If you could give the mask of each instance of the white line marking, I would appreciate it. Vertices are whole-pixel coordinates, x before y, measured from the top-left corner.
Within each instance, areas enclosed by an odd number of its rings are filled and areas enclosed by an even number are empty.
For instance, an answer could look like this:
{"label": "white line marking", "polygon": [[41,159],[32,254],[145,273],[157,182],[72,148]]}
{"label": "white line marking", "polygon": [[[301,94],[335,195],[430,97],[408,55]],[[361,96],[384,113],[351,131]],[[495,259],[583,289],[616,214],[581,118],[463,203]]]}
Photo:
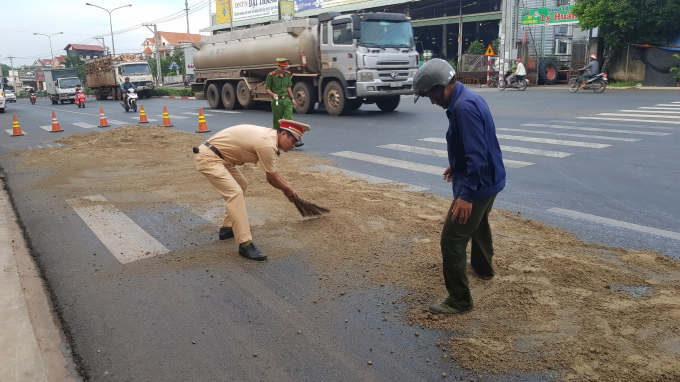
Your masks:
{"label": "white line marking", "polygon": [[608,225],[637,231],[678,240],[680,240],[680,233],[658,229],[654,228],[631,223],[621,221],[602,217],[578,212],[559,208],[552,208],[547,210],[547,211],[579,219],[592,221],[594,222]]}
{"label": "white line marking", "polygon": [[[553,157],[563,158],[572,155],[572,153],[570,153],[555,151],[536,149],[520,147],[500,145],[501,150],[504,151],[520,153],[526,154],[546,156]],[[421,141],[439,143],[446,143],[446,140],[443,138],[424,138],[419,140]]]}
{"label": "white line marking", "polygon": [[[191,112],[184,112],[183,114],[198,116],[200,115],[199,113]],[[209,114],[205,114],[204,112],[204,117],[210,117],[213,116]]]}
{"label": "white line marking", "polygon": [[671,114],[680,114],[680,111],[676,111],[660,110],[639,110],[635,109],[637,110],[619,110],[620,112],[631,113],[652,113]]}
{"label": "white line marking", "polygon": [[670,133],[664,133],[643,131],[629,130],[612,129],[598,128],[580,127],[572,126],[550,125],[544,124],[524,124],[521,126],[539,127],[559,129],[577,130],[582,131],[605,132],[641,135],[660,136],[664,136],[672,134]]}
{"label": "white line marking", "polygon": [[561,140],[542,138],[528,137],[524,136],[504,135],[497,135],[497,139],[503,139],[530,142],[560,145],[579,147],[594,148],[598,149],[608,147],[612,145],[606,144],[593,143],[576,141]]}
{"label": "white line marking", "polygon": [[383,178],[361,173],[326,165],[317,165],[309,169],[326,171],[330,172],[341,173],[351,178],[354,178],[362,180],[370,184],[388,184],[403,187],[403,190],[421,192],[429,189],[428,188],[395,181]]}
{"label": "white line marking", "polygon": [[[186,119],[190,118],[190,117],[174,115],[169,115],[169,118],[172,119]],[[162,119],[163,117],[162,113],[161,115],[156,115]]]}
{"label": "white line marking", "polygon": [[[147,118],[147,121],[152,122],[154,122],[159,121],[157,119]],[[135,116],[130,118],[138,121],[139,121],[139,117]]]}
{"label": "white line marking", "polygon": [[610,116],[623,117],[644,118],[663,118],[680,120],[680,116],[670,115],[672,116],[664,115],[654,115],[650,114],[634,115],[629,114],[613,113],[600,113],[596,115]]}
{"label": "white line marking", "polygon": [[40,126],[40,128],[46,131],[51,132],[52,130],[52,126],[50,125],[46,126]]}
{"label": "white line marking", "polygon": [[39,108],[43,108],[58,111],[56,112],[60,112],[55,114],[58,114],[62,112],[77,114],[84,115],[88,116],[99,117],[99,114],[90,114],[66,110],[62,108],[57,108],[34,105],[30,107],[32,108],[36,107]]}
{"label": "white line marking", "polygon": [[108,124],[126,125],[129,125],[129,123],[116,120],[108,120],[108,119],[106,120],[110,123]]}
{"label": "white line marking", "polygon": [[[444,158],[448,158],[448,154],[446,150],[441,150],[412,146],[397,144],[388,144],[386,145],[377,146],[377,147],[414,153]],[[519,168],[529,166],[535,163],[504,159],[504,165],[509,168]]]}
{"label": "white line marking", "polygon": [[101,195],[94,195],[88,197],[66,200],[69,204],[98,238],[117,259],[122,264],[128,263],[170,252],[169,250],[140,227],[126,215],[121,212]]}
{"label": "white line marking", "polygon": [[78,123],[73,123],[71,124],[82,128],[90,129],[88,128],[94,128],[98,126],[86,123],[80,122],[76,122]]}
{"label": "white line marking", "polygon": [[[13,129],[7,129],[5,130],[8,134],[12,135],[13,133]],[[22,129],[23,134],[26,135],[26,131],[25,133]]]}
{"label": "white line marking", "polygon": [[674,111],[678,110],[677,108],[661,107],[640,107],[637,109],[643,109],[647,110],[647,109],[656,111],[657,110]]}
{"label": "white line marking", "polygon": [[[616,123],[598,122],[594,122],[588,121],[590,122],[576,121],[562,121],[552,120],[547,122],[570,124],[594,126],[610,126],[632,128],[652,129],[673,130],[677,129],[673,127],[661,126],[639,125],[626,124]],[[603,118],[593,118],[596,119],[605,119]]]}
{"label": "white line marking", "polygon": [[519,132],[523,132],[539,134],[548,134],[560,136],[578,137],[587,138],[591,138],[607,140],[623,141],[632,142],[639,141],[642,139],[633,138],[611,137],[592,135],[582,134],[562,133],[558,132],[542,131],[522,129],[500,128],[495,129],[497,130],[504,131]]}
{"label": "white line marking", "polygon": [[212,110],[211,108],[210,112],[213,113],[217,113],[234,114],[240,114],[241,112],[234,111],[222,110]]}
{"label": "white line marking", "polygon": [[680,105],[674,104],[657,104],[654,106],[669,107],[680,107]]}
{"label": "white line marking", "polygon": [[348,151],[330,153],[332,155],[379,164],[394,167],[436,175],[442,175],[445,169],[444,167],[427,165],[418,163],[399,160],[372,155]]}
{"label": "white line marking", "polygon": [[[680,124],[680,122],[670,121],[653,121],[637,119],[619,118],[594,117],[578,117],[576,118],[582,119],[603,120],[618,121],[639,122],[644,122],[648,123],[651,122],[657,124],[657,123],[674,124]],[[635,116],[638,117],[640,116]]]}

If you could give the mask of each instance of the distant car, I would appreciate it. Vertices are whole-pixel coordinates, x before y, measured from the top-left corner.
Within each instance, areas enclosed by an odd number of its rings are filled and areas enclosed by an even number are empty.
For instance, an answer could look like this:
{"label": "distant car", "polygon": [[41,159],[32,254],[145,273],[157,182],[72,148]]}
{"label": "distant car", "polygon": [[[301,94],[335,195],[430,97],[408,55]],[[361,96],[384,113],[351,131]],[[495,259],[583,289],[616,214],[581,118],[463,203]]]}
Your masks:
{"label": "distant car", "polygon": [[11,102],[16,103],[16,96],[12,90],[5,90],[5,98],[7,102]]}

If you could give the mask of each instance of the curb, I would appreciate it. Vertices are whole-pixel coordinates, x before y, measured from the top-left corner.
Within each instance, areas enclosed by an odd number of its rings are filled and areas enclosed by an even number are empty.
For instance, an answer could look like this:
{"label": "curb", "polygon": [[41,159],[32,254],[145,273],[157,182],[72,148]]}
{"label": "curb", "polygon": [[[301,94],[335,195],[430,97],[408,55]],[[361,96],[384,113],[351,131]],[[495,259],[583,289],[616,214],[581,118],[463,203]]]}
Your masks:
{"label": "curb", "polygon": [[196,98],[197,97],[179,96],[153,96],[150,98],[157,98],[172,99],[195,100]]}

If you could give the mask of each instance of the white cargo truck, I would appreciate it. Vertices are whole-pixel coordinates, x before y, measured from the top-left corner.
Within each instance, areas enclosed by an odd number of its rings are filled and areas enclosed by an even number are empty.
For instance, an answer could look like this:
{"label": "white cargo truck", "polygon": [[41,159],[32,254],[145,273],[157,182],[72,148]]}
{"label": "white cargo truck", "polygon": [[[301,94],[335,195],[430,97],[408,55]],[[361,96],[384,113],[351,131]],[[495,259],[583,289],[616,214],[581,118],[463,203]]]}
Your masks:
{"label": "white cargo truck", "polygon": [[52,69],[44,70],[45,80],[45,86],[48,96],[52,102],[52,104],[64,103],[68,102],[75,103],[76,87],[79,86],[83,87],[77,74],[77,70],[73,68],[67,68],[65,69]]}

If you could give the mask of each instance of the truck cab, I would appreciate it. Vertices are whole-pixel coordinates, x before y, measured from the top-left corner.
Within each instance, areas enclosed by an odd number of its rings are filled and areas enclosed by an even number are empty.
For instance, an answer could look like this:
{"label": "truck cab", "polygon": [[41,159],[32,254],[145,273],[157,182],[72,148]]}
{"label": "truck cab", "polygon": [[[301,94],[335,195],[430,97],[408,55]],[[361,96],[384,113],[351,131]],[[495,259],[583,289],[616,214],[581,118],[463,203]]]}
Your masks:
{"label": "truck cab", "polygon": [[121,84],[125,82],[125,77],[130,77],[130,82],[134,84],[138,93],[143,96],[150,95],[150,91],[154,89],[153,77],[148,63],[143,61],[133,61],[131,62],[124,62],[119,64],[116,68],[116,83]]}

